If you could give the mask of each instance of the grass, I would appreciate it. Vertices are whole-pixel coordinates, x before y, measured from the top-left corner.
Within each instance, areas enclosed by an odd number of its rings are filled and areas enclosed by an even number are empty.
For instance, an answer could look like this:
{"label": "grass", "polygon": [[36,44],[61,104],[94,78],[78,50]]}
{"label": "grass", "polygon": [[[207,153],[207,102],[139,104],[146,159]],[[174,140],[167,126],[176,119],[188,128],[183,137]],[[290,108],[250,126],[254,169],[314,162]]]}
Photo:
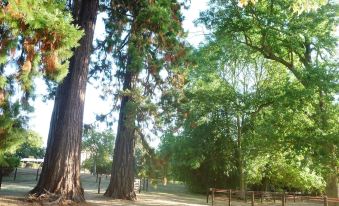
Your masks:
{"label": "grass", "polygon": [[[210,200],[208,205],[206,202],[206,196],[189,193],[183,184],[169,184],[165,186],[158,184],[155,185],[149,184],[149,189],[147,192],[143,191],[137,195],[138,200],[133,202],[132,201],[116,200],[104,197],[103,195],[109,183],[109,177],[103,176],[101,182],[100,194],[98,194],[98,182],[96,182],[96,176],[88,174],[81,174],[81,179],[85,193],[86,203],[82,203],[81,205],[88,206],[100,206],[105,205],[116,206],[120,205],[125,206],[131,205],[144,206],[154,206],[158,205],[169,206],[193,206],[212,205]],[[0,191],[0,206],[8,206],[39,205],[30,203],[24,201],[27,193],[29,191],[36,185],[36,169],[20,168],[17,173],[16,181],[13,181],[13,174],[8,177],[4,177],[2,187]],[[318,206],[322,205],[321,203],[317,204],[308,202],[296,202],[298,203],[288,202],[287,205],[300,206]],[[224,198],[217,198],[213,205],[218,206],[228,206],[228,201]],[[232,201],[232,206],[250,206],[250,203]],[[280,201],[275,204],[271,202],[261,204],[257,201],[255,205],[266,205],[277,206],[282,205]]]}
{"label": "grass", "polygon": [[[149,184],[149,189],[147,192],[143,191],[139,194],[137,193],[138,200],[133,202],[121,200],[115,200],[102,196],[108,186],[110,177],[102,176],[101,181],[100,194],[98,194],[98,183],[95,176],[88,174],[81,174],[81,180],[85,193],[86,203],[80,204],[85,206],[94,205],[137,205],[141,206],[152,205],[171,205],[196,206],[205,205],[205,197],[201,195],[195,195],[188,192],[183,184],[169,184],[166,186]],[[0,206],[29,205],[33,205],[35,204],[24,202],[27,192],[31,190],[36,184],[36,169],[24,168],[19,168],[17,174],[15,182],[14,180],[13,173],[8,177],[4,177],[1,190],[0,191]]]}

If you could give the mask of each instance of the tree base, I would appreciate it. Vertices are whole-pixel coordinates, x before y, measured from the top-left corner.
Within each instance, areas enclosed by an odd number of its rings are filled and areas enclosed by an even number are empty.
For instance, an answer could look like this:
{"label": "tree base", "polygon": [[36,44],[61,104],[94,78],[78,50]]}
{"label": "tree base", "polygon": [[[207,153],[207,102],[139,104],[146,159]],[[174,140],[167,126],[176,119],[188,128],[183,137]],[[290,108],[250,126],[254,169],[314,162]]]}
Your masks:
{"label": "tree base", "polygon": [[34,188],[33,190],[29,192],[27,199],[27,201],[32,202],[38,202],[42,204],[43,205],[69,205],[73,203],[78,203],[85,202],[84,193],[83,189],[82,188],[78,190],[79,192],[73,191],[67,194],[67,193],[60,192],[62,193],[52,193],[44,189],[40,189]]}
{"label": "tree base", "polygon": [[108,190],[107,190],[104,195],[104,196],[109,197],[115,199],[119,199],[126,200],[135,201],[137,200],[136,193],[134,191],[130,193],[125,195],[126,194],[119,194],[115,192],[111,192]]}

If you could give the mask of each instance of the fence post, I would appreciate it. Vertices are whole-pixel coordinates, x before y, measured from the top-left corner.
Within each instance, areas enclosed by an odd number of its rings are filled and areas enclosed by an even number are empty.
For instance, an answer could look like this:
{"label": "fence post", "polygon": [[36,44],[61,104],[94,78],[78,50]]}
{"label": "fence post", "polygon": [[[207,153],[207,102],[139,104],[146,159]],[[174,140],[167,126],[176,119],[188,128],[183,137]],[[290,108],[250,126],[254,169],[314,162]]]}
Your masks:
{"label": "fence post", "polygon": [[40,168],[37,169],[36,178],[36,182],[38,180],[39,170]]}
{"label": "fence post", "polygon": [[212,201],[211,199],[212,203],[212,206],[214,205],[214,190],[216,189],[212,188]]}
{"label": "fence post", "polygon": [[294,191],[293,196],[294,202],[296,202],[296,193]]}
{"label": "fence post", "polygon": [[252,191],[251,194],[251,206],[254,206],[254,191]]}
{"label": "fence post", "polygon": [[263,203],[263,192],[260,192],[261,196],[261,203]]}
{"label": "fence post", "polygon": [[230,188],[229,192],[228,196],[229,194],[228,200],[229,204],[227,205],[231,206],[232,190]]}
{"label": "fence post", "polygon": [[98,182],[98,173],[96,173],[96,182]]}
{"label": "fence post", "polygon": [[100,194],[100,190],[101,182],[101,175],[99,178],[98,190],[98,194]]}
{"label": "fence post", "polygon": [[206,199],[206,203],[208,203],[209,195],[211,188],[208,188],[207,193]]}
{"label": "fence post", "polygon": [[282,202],[282,206],[285,206],[285,192],[282,193],[282,199],[281,197]]}
{"label": "fence post", "polygon": [[276,192],[271,193],[274,195],[272,195],[273,197],[274,204],[276,201],[276,195],[275,197],[276,193]]}
{"label": "fence post", "polygon": [[14,176],[13,181],[17,180],[16,179],[17,173],[17,168],[15,168]]}
{"label": "fence post", "polygon": [[214,188],[210,188],[212,189],[211,193],[212,192],[211,196],[212,206],[213,206],[214,202]]}
{"label": "fence post", "polygon": [[328,197],[326,196],[324,196],[324,206],[328,206]]}
{"label": "fence post", "polygon": [[0,191],[1,189],[2,181],[3,175],[3,171],[2,173],[3,170],[1,166],[0,167]]}
{"label": "fence post", "polygon": [[149,180],[147,177],[146,182],[146,192],[148,192],[148,188]]}
{"label": "fence post", "polygon": [[[143,178],[140,178],[139,181],[139,195],[141,192],[141,179]],[[107,176],[106,175],[106,177],[107,177]]]}

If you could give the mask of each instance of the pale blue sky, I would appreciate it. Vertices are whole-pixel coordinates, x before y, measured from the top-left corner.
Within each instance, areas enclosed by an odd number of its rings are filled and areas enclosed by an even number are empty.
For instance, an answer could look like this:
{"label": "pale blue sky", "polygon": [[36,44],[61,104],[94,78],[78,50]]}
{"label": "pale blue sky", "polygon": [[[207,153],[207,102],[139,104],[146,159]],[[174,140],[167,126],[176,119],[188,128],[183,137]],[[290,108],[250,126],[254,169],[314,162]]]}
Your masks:
{"label": "pale blue sky", "polygon": [[[35,112],[31,114],[31,118],[29,124],[30,128],[38,133],[44,138],[44,144],[46,147],[48,134],[51,115],[53,107],[54,101],[43,102],[40,96],[46,93],[46,89],[45,85],[43,81],[38,79],[36,82],[38,88],[36,93],[38,97],[34,103]],[[189,9],[184,11],[185,20],[183,26],[188,33],[187,40],[192,44],[196,46],[204,40],[204,36],[205,30],[202,26],[195,27],[193,21],[199,17],[199,13],[203,10],[207,8],[207,4],[208,0],[191,0],[191,5]],[[92,123],[95,119],[95,114],[104,113],[109,110],[111,106],[110,102],[103,102],[99,97],[100,91],[97,91],[93,86],[88,84],[87,87],[85,104],[84,123]],[[102,21],[98,20],[96,28],[96,36],[99,37],[104,31],[104,26]],[[150,144],[155,148],[159,143],[159,138],[155,138]],[[116,131],[116,124],[113,128],[114,132]]]}

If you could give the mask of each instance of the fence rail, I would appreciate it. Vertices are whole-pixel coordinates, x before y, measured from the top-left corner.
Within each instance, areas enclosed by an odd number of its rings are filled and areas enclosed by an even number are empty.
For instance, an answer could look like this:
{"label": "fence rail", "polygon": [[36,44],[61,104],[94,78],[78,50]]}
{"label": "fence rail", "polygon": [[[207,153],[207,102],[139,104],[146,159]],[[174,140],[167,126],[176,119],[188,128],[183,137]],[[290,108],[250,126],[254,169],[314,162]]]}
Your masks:
{"label": "fence rail", "polygon": [[8,176],[4,176],[4,178],[8,179],[12,179],[14,181],[20,181],[18,182],[27,181],[32,181],[26,178],[21,178],[24,177],[31,176],[31,178],[36,180],[37,181],[41,172],[41,168],[36,169],[34,168],[15,168]]}
{"label": "fence rail", "polygon": [[255,202],[259,200],[262,204],[265,201],[273,201],[274,203],[278,200],[281,201],[282,206],[286,205],[288,200],[295,202],[298,200],[301,201],[310,201],[314,202],[323,203],[324,206],[328,206],[329,203],[339,203],[339,198],[332,198],[325,196],[309,196],[294,192],[293,193],[287,192],[277,192],[255,191],[245,191],[226,189],[209,188],[207,192],[206,201],[208,203],[211,197],[211,204],[214,205],[216,198],[226,201],[227,205],[231,206],[232,200],[240,200],[251,203],[251,206],[254,206]]}

